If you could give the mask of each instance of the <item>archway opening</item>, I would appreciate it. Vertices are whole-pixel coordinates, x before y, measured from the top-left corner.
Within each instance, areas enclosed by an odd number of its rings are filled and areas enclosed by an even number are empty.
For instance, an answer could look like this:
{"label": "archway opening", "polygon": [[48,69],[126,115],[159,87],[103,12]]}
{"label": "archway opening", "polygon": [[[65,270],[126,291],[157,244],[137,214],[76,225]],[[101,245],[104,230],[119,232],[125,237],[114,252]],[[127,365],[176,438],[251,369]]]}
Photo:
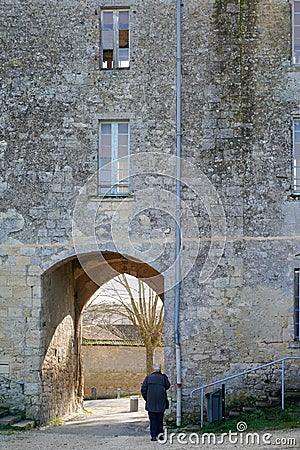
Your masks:
{"label": "archway opening", "polygon": [[43,275],[42,284],[43,311],[41,319],[43,331],[42,335],[44,352],[43,362],[41,370],[41,399],[40,422],[44,423],[58,417],[64,417],[80,410],[83,399],[82,340],[82,325],[81,320],[83,308],[99,288],[118,274],[129,274],[143,281],[163,298],[163,276],[154,268],[142,262],[114,252],[94,252],[68,258],[48,269]]}
{"label": "archway opening", "polygon": [[148,285],[142,280],[127,274],[120,274],[97,290],[85,307],[82,315],[83,321],[82,333],[83,339],[82,351],[84,374],[84,397],[89,399],[102,398],[115,398],[119,396],[138,394],[140,390],[140,384],[146,374],[151,373],[154,361],[163,363],[164,357],[164,306],[162,298]]}

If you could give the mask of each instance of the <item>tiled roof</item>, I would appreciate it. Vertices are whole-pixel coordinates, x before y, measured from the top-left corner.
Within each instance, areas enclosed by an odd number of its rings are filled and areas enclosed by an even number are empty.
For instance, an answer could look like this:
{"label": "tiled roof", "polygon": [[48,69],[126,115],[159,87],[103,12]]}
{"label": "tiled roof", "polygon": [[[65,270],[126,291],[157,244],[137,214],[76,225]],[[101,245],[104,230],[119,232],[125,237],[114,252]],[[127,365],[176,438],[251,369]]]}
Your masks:
{"label": "tiled roof", "polygon": [[123,325],[114,325],[109,329],[102,327],[99,325],[89,325],[83,326],[83,338],[88,340],[109,341],[107,340],[118,341],[136,341],[136,340],[140,341],[141,339],[140,333],[134,327],[134,326],[129,324]]}

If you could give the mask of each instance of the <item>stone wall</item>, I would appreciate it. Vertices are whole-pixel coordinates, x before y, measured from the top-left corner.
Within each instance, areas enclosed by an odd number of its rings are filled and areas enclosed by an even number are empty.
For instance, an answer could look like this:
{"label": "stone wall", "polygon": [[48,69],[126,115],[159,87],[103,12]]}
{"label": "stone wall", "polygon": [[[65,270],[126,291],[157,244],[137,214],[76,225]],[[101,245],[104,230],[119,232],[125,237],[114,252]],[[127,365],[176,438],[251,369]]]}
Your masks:
{"label": "stone wall", "polygon": [[[39,418],[41,395],[48,391],[41,381],[45,356],[52,354],[48,374],[58,368],[54,348],[61,348],[63,361],[74,360],[69,369],[80,381],[80,347],[74,357],[71,342],[80,335],[80,312],[95,288],[104,261],[96,261],[97,252],[116,254],[120,267],[132,257],[131,274],[141,276],[145,268],[163,276],[165,289],[165,364],[171,379],[175,383],[174,331],[175,165],[173,158],[176,144],[176,59],[175,2],[169,0],[103,1],[70,0],[28,1],[11,0],[0,5],[2,47],[0,146],[0,259],[0,363],[9,364],[10,377],[25,381],[25,396],[15,384],[10,397],[6,388],[0,389],[5,403],[26,410],[27,415]],[[256,365],[286,356],[300,356],[299,343],[293,337],[293,270],[298,267],[300,202],[291,196],[291,117],[300,114],[300,72],[291,65],[291,18],[289,1],[281,0],[192,0],[182,3],[182,267],[182,283],[180,313],[184,412],[194,406],[189,397],[190,388]],[[97,196],[98,134],[100,120],[129,120],[132,160],[132,193],[127,199],[102,199]],[[99,18],[100,6],[130,6],[131,48],[130,70],[99,70]],[[52,401],[59,407],[51,410],[51,417],[77,407],[70,393],[70,405],[64,406],[59,382]],[[41,280],[57,269],[61,271],[57,278],[61,287],[46,289]],[[67,319],[61,327],[49,307],[51,297]],[[53,345],[45,338],[44,321],[53,329]],[[205,261],[215,270],[202,277]],[[74,222],[78,238],[74,244]],[[80,271],[80,263],[84,264],[86,272]],[[162,153],[158,159],[152,152]]]}
{"label": "stone wall", "polygon": [[[96,388],[97,392],[97,398],[116,398],[119,387],[121,396],[140,394],[141,383],[146,375],[145,365],[146,355],[144,347],[92,345],[83,345],[82,350],[84,381],[84,398],[92,398],[92,388]],[[155,361],[163,362],[163,348],[157,348],[155,354]]]}
{"label": "stone wall", "polygon": [[78,331],[78,320],[76,313],[74,298],[74,284],[72,262],[68,262],[63,268],[57,269],[44,276],[43,283],[44,311],[42,319],[42,328],[44,344],[46,352],[41,371],[41,408],[40,417],[43,424],[55,417],[61,417],[72,412],[77,409],[82,397],[81,386],[82,386],[81,373],[81,369],[78,365],[78,349],[81,344],[80,340],[80,328]]}
{"label": "stone wall", "polygon": [[[225,251],[213,276],[196,293],[197,270],[191,272],[184,282],[182,299],[181,330],[184,367],[188,367],[187,378],[196,386],[284,356],[299,355],[299,349],[294,349],[293,330],[293,269],[298,264],[296,256],[299,246],[295,217],[299,217],[299,202],[291,201],[291,137],[290,130],[292,113],[299,108],[299,95],[293,91],[294,96],[287,94],[291,77],[297,79],[299,74],[291,69],[290,40],[290,5],[286,2],[271,1],[267,5],[260,1],[217,1],[203,3],[202,7],[191,1],[183,7],[183,55],[190,46],[190,56],[183,63],[183,154],[188,157],[191,153],[211,180],[221,196],[226,215],[227,234]],[[194,37],[202,32],[201,45]],[[196,115],[194,110],[195,104],[201,105]],[[196,53],[197,64],[191,61]],[[290,225],[287,218],[292,211]],[[201,226],[205,229],[206,217]]]}

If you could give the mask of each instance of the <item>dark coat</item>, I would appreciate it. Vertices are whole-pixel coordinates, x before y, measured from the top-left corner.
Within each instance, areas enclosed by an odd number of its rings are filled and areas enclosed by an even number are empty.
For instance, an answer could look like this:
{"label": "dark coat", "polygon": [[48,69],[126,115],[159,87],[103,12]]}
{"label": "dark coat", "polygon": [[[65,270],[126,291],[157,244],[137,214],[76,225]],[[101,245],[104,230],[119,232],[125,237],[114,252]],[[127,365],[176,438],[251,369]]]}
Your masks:
{"label": "dark coat", "polygon": [[146,410],[152,412],[164,412],[166,408],[166,403],[167,397],[166,390],[170,388],[170,383],[167,376],[159,372],[153,372],[144,379],[141,389],[141,393],[143,397],[146,402]]}

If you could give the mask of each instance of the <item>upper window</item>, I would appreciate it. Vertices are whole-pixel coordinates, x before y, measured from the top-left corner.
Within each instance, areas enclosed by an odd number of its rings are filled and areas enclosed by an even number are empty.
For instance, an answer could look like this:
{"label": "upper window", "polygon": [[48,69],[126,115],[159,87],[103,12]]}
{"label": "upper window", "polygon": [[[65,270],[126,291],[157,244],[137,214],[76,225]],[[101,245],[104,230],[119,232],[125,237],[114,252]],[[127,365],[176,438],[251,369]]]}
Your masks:
{"label": "upper window", "polygon": [[116,9],[112,10],[101,10],[101,68],[104,69],[129,68],[129,10],[121,9],[119,10]]}
{"label": "upper window", "polygon": [[300,1],[296,0],[294,0],[292,4],[292,27],[293,31],[292,34],[293,42],[292,49],[293,53],[292,58],[293,64],[298,65],[300,65]]}
{"label": "upper window", "polygon": [[129,192],[129,122],[100,122],[100,129],[99,154],[99,195],[127,195]]}
{"label": "upper window", "polygon": [[294,276],[294,336],[295,340],[300,340],[300,331],[299,312],[300,308],[299,291],[300,284],[299,273],[299,269],[295,269]]}
{"label": "upper window", "polygon": [[292,186],[294,194],[299,194],[300,196],[300,118],[296,118],[294,119],[293,120],[293,164],[292,171],[293,169],[292,180]]}

